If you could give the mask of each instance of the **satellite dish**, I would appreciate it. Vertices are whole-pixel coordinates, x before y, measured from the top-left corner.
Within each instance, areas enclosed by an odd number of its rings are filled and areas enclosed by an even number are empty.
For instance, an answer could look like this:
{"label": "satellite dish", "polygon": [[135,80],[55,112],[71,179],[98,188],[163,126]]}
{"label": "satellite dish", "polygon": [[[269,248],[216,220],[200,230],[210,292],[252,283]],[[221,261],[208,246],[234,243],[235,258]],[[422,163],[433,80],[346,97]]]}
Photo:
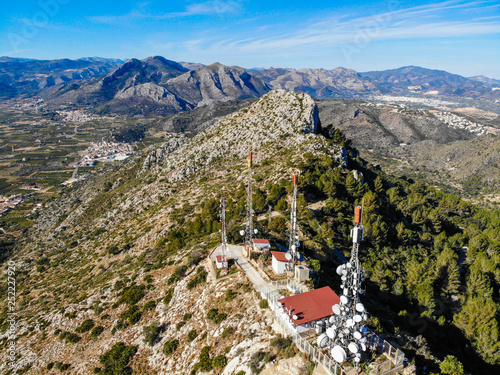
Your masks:
{"label": "satellite dish", "polygon": [[326,333],[327,335],[330,339],[334,339],[335,335],[335,330],[330,327],[331,328],[326,329]]}
{"label": "satellite dish", "polygon": [[355,339],[359,340],[360,338],[361,340],[362,336],[360,332],[359,331],[355,331],[353,335]]}
{"label": "satellite dish", "polygon": [[299,240],[299,236],[297,235],[295,236],[296,240]]}
{"label": "satellite dish", "polygon": [[354,322],[353,320],[349,318],[349,319],[346,320],[346,323],[347,327],[352,327],[354,326]]}
{"label": "satellite dish", "polygon": [[341,265],[337,267],[336,270],[336,271],[338,275],[342,275],[343,266]]}
{"label": "satellite dish", "polygon": [[254,229],[254,233],[257,234],[258,232],[258,230],[256,229]]}
{"label": "satellite dish", "polygon": [[332,316],[329,318],[329,322],[330,324],[334,324],[336,320],[334,316]]}
{"label": "satellite dish", "polygon": [[292,258],[292,255],[288,252],[285,253],[285,257],[289,262]]}
{"label": "satellite dish", "polygon": [[327,347],[329,342],[330,341],[326,333],[323,333],[318,337],[317,342],[318,347],[323,348]]}
{"label": "satellite dish", "polygon": [[360,362],[360,358],[359,357],[355,357],[353,360],[354,362],[359,363]]}
{"label": "satellite dish", "polygon": [[339,315],[341,312],[340,305],[338,304],[336,304],[332,306],[332,310],[334,314]]}
{"label": "satellite dish", "polygon": [[359,349],[358,350],[358,346],[354,342],[350,342],[348,346],[349,351],[352,353],[357,353]]}
{"label": "satellite dish", "polygon": [[291,246],[291,250],[295,251],[296,249],[296,245],[294,244],[292,245]]}
{"label": "satellite dish", "polygon": [[342,295],[340,298],[341,303],[343,304],[347,304],[349,300],[346,296]]}
{"label": "satellite dish", "polygon": [[344,295],[348,296],[349,294],[349,289],[348,288],[344,288],[343,293]]}
{"label": "satellite dish", "polygon": [[239,234],[243,236],[245,233],[244,229],[243,231],[242,229],[239,233],[241,233]]}
{"label": "satellite dish", "polygon": [[346,267],[349,268],[351,268],[351,264],[349,261],[347,264],[346,262]]}
{"label": "satellite dish", "polygon": [[293,320],[297,320],[298,318],[298,316],[297,315],[293,315],[292,319],[293,317]]}
{"label": "satellite dish", "polygon": [[354,317],[353,318],[356,323],[358,323],[362,321],[362,319],[361,315],[354,315]]}
{"label": "satellite dish", "polygon": [[338,346],[334,346],[331,352],[333,358],[336,362],[340,363],[344,362],[347,356],[345,350],[341,347],[337,345]]}
{"label": "satellite dish", "polygon": [[357,303],[355,307],[356,311],[361,312],[363,312],[365,309],[363,304],[361,303]]}
{"label": "satellite dish", "polygon": [[342,272],[343,275],[347,275],[347,270],[345,269],[343,269]]}
{"label": "satellite dish", "polygon": [[366,345],[364,343],[360,343],[360,347],[361,351],[366,351]]}

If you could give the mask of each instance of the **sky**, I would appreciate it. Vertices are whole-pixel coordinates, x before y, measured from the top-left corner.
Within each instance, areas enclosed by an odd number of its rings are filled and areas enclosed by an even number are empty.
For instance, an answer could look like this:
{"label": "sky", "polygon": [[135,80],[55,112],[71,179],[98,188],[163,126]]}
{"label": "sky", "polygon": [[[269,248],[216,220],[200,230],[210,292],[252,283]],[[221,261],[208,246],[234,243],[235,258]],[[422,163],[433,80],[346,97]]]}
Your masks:
{"label": "sky", "polygon": [[159,55],[171,60],[209,64],[215,62],[247,68],[262,67],[316,68],[332,69],[340,66],[361,72],[390,69],[411,65],[443,70],[466,76],[480,75],[500,79],[500,0],[461,1],[457,0],[444,1],[366,0],[260,1],[240,0],[177,1],[155,0],[146,1],[68,0],[24,0],[7,2],[0,13],[0,56],[46,59],[91,57],[95,56],[120,59],[143,58]]}

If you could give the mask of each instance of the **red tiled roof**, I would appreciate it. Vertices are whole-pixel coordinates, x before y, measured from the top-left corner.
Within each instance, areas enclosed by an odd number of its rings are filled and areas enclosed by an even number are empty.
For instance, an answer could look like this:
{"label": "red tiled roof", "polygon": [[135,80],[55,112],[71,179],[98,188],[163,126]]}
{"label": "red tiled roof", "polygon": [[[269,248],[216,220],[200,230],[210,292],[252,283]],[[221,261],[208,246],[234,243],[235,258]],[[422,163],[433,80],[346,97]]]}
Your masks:
{"label": "red tiled roof", "polygon": [[253,239],[253,243],[256,244],[270,245],[269,241],[266,239]]}
{"label": "red tiled roof", "polygon": [[302,325],[311,322],[333,315],[332,306],[340,303],[340,297],[328,286],[322,288],[280,299],[277,301],[282,303],[283,308],[293,309],[298,318],[297,320],[292,320],[296,326]]}
{"label": "red tiled roof", "polygon": [[216,257],[217,263],[221,263],[227,261],[226,258],[226,256],[221,255],[217,255]]}
{"label": "red tiled roof", "polygon": [[283,262],[289,262],[289,260],[287,260],[285,256],[285,252],[277,251],[271,251],[272,256],[275,257],[278,261]]}

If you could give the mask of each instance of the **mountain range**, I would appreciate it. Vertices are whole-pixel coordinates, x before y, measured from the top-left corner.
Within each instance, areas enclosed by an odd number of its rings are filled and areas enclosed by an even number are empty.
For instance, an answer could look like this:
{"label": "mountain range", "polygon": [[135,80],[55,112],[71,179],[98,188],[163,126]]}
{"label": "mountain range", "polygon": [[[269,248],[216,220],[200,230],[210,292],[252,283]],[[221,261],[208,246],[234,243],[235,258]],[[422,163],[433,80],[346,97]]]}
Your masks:
{"label": "mountain range", "polygon": [[296,69],[286,68],[248,69],[216,63],[206,66],[202,64],[170,61],[158,55],[141,60],[131,59],[124,62],[120,60],[96,58],[73,60],[66,59],[46,61],[6,58],[0,58],[0,97],[5,99],[38,96],[44,99],[49,108],[67,107],[92,109],[100,113],[149,114],[164,114],[180,112],[208,104],[235,99],[258,98],[271,89],[283,89],[296,92],[305,92],[316,98],[368,99],[374,96],[389,95],[478,101],[496,106],[500,97],[500,81],[480,76],[468,78],[442,71],[410,66],[390,70],[361,73],[341,67],[330,70],[322,69]]}

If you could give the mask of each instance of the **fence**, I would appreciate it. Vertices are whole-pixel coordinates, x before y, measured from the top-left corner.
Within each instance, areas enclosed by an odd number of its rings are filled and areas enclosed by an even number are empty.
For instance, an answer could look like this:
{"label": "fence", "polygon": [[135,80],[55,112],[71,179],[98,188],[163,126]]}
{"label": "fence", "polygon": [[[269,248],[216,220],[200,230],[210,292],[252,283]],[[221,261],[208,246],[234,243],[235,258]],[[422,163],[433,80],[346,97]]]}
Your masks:
{"label": "fence", "polygon": [[[298,334],[280,315],[278,309],[277,301],[280,297],[279,290],[285,288],[300,292],[308,289],[294,280],[274,281],[273,287],[265,288],[261,291],[261,296],[269,301],[269,305],[274,312],[276,320],[285,335],[291,337],[295,343],[303,352],[308,353],[312,360],[321,363],[331,374],[338,375],[347,375],[347,373],[340,364],[331,359],[328,355],[321,352],[318,348],[313,346],[305,339]],[[390,343],[383,339],[372,331],[367,329],[366,337],[370,346],[383,353],[388,357],[388,361],[373,366],[368,375],[388,375],[393,374],[402,370],[404,366],[403,362],[405,361],[404,353],[393,347]]]}

